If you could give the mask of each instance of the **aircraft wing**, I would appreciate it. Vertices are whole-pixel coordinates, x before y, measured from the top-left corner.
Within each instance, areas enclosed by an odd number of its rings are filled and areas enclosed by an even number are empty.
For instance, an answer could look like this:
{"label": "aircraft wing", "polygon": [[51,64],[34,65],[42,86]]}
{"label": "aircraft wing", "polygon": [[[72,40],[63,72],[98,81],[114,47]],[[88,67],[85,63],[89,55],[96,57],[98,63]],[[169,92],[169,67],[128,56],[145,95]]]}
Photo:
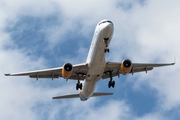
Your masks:
{"label": "aircraft wing", "polygon": [[[144,72],[142,71],[146,72],[151,70],[155,67],[159,67],[172,65],[176,64],[174,63],[158,64],[150,63],[132,63],[132,68],[130,72],[129,73],[133,74],[139,72]],[[123,73],[122,72],[120,69],[120,65],[123,63],[119,62],[108,62],[106,65],[103,76],[102,75],[102,79],[110,78],[109,71],[112,71],[112,77],[117,76],[118,76]]]}
{"label": "aircraft wing", "polygon": [[[7,76],[29,76],[31,78],[37,78],[35,79],[42,78],[53,78],[51,79],[62,77],[62,67],[58,67],[56,68],[46,69],[42,70],[38,70],[25,72],[16,73],[4,74]],[[86,72],[87,74],[88,67],[86,63],[81,64],[73,65],[73,68],[72,75],[67,79],[78,80],[78,76],[79,78],[79,80],[84,80],[85,78]],[[76,74],[78,73],[79,75]]]}

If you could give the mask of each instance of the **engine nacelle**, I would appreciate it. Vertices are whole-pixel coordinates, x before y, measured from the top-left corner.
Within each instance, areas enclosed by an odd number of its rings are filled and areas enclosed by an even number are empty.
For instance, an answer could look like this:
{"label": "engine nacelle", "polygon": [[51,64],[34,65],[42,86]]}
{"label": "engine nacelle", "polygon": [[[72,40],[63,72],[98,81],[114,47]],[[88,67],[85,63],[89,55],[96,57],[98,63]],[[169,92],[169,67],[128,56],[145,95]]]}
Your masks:
{"label": "engine nacelle", "polygon": [[131,70],[132,66],[132,62],[128,59],[124,59],[126,60],[123,60],[121,65],[120,66],[120,67],[122,74],[128,74]]}
{"label": "engine nacelle", "polygon": [[63,78],[68,79],[72,74],[73,67],[71,63],[66,63],[63,65],[62,72],[62,77],[65,77]]}

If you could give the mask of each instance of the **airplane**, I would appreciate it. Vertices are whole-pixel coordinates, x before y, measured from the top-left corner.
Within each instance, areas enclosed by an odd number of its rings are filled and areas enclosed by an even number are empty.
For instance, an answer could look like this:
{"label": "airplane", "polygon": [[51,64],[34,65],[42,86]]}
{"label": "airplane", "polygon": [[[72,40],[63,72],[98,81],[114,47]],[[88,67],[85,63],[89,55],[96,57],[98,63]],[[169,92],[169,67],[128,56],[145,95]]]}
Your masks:
{"label": "airplane", "polygon": [[[151,70],[155,67],[159,67],[164,66],[173,65],[176,63],[165,63],[167,64],[159,63],[161,64],[153,63],[132,63],[130,59],[125,59],[121,62],[106,62],[105,58],[106,54],[110,52],[109,47],[114,30],[114,26],[112,22],[110,20],[104,19],[106,20],[101,20],[97,25],[95,29],[94,36],[93,36],[88,55],[85,63],[84,63],[73,65],[70,63],[66,63],[61,67],[39,70],[24,72],[16,73],[4,74],[7,76],[28,76],[31,78],[36,78],[37,81],[40,78],[51,78],[52,80],[55,78],[63,77],[67,80],[77,80],[76,89],[76,90],[80,90],[78,94],[72,94],[53,97],[52,99],[74,98],[80,98],[81,101],[86,101],[88,98],[93,97],[111,95],[113,95],[113,93],[105,92],[94,92],[97,82],[103,79],[109,78],[110,79],[108,85],[109,88],[114,88],[115,86],[115,82],[112,77],[129,74],[133,74],[139,72],[146,72]],[[83,83],[80,81],[84,81]]]}

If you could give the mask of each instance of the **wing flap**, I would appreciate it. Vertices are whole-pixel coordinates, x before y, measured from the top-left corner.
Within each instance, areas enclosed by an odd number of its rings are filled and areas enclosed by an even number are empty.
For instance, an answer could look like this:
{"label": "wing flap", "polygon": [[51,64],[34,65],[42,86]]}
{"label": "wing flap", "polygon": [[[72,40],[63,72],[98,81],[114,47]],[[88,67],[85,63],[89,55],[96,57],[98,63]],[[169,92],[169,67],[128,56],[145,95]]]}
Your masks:
{"label": "wing flap", "polygon": [[149,71],[153,69],[153,67],[135,67],[133,66],[130,72],[131,73],[141,72],[145,71],[145,72]]}
{"label": "wing flap", "polygon": [[29,75],[30,78],[59,78],[59,75]]}
{"label": "wing flap", "polygon": [[149,63],[133,63],[132,65],[135,67],[143,67],[141,66],[145,67],[143,66],[156,67],[160,67],[165,66],[174,65],[176,63],[167,63],[163,64],[163,63],[158,64],[157,62],[157,64]]}

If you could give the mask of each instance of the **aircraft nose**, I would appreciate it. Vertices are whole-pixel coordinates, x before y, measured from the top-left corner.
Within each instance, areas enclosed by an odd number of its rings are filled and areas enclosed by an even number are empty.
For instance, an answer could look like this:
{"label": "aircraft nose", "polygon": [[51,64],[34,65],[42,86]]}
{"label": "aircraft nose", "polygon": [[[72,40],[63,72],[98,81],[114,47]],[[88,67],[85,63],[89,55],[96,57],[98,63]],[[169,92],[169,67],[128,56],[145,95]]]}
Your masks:
{"label": "aircraft nose", "polygon": [[104,27],[105,31],[113,31],[113,23],[106,23],[106,25]]}
{"label": "aircraft nose", "polygon": [[108,38],[113,34],[114,26],[113,28],[113,23],[107,23],[104,25],[103,32],[104,38]]}

